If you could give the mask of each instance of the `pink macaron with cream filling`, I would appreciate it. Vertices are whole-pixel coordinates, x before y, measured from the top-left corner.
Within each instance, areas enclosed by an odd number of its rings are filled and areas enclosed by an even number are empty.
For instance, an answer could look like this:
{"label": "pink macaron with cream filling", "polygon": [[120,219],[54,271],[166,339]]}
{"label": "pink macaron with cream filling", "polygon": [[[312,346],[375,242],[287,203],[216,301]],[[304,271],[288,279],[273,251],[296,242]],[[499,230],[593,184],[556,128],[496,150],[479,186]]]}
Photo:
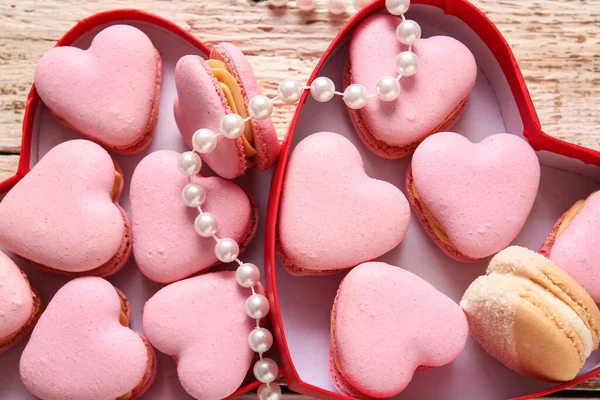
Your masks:
{"label": "pink macaron with cream filling", "polygon": [[[367,148],[383,158],[400,158],[412,153],[420,142],[429,135],[449,129],[457,120],[465,109],[468,97],[475,83],[477,72],[476,62],[471,52],[464,44],[453,38],[445,36],[418,39],[411,48],[418,58],[418,70],[414,75],[401,77],[399,97],[391,101],[384,101],[377,98],[369,99],[364,107],[357,110],[349,109],[350,117],[359,136]],[[399,43],[396,36],[396,29],[401,21],[399,17],[383,14],[376,14],[367,18],[356,27],[350,42],[349,56],[344,75],[344,85],[361,84],[370,93],[376,93],[377,82],[384,77],[397,77],[396,56],[400,53],[407,50],[408,46]]]}
{"label": "pink macaron with cream filling", "polygon": [[347,138],[333,132],[320,132],[309,136],[297,144],[289,159],[282,191],[278,222],[278,249],[284,265],[289,272],[296,275],[322,275],[353,267],[363,262],[373,260],[394,248],[403,240],[410,222],[410,207],[404,194],[395,186],[387,182],[369,177],[365,172],[360,153]]}
{"label": "pink macaron with cream filling", "polygon": [[[177,93],[174,103],[175,118],[181,134],[189,148],[193,147],[192,139],[195,132],[203,127],[217,133],[220,129],[221,120],[228,114],[235,113],[244,118],[248,116],[248,104],[253,97],[261,94],[260,89],[248,60],[236,46],[230,43],[221,43],[213,46],[209,60],[193,55],[183,56],[176,65],[175,74]],[[274,164],[280,149],[280,144],[270,117],[260,120],[254,118],[245,123],[243,135],[236,139],[229,139],[220,135],[215,150],[200,156],[210,166],[212,170],[224,178],[230,179],[243,175],[249,166],[261,171]]]}
{"label": "pink macaron with cream filling", "polygon": [[157,121],[161,76],[161,58],[148,36],[140,30],[132,26],[119,24],[106,27],[95,36],[89,48],[85,50],[76,47],[66,46],[55,47],[46,53],[39,61],[35,71],[34,79],[36,91],[58,120],[90,139],[113,151],[125,154],[137,153],[145,148],[151,140],[154,127]]}
{"label": "pink macaron with cream filling", "polygon": [[[201,275],[173,283],[163,288],[147,301],[144,307],[143,322],[144,331],[152,344],[160,351],[174,358],[177,363],[177,374],[182,385],[186,392],[198,400],[213,400],[226,398],[235,392],[244,381],[255,355],[248,344],[248,336],[255,327],[256,321],[248,317],[245,311],[245,302],[251,294],[251,289],[240,287],[232,270]],[[264,293],[260,283],[255,290],[260,293]]]}
{"label": "pink macaron with cream filling", "polygon": [[463,136],[450,132],[440,132],[425,139],[415,151],[406,176],[406,188],[409,200],[423,227],[436,244],[449,256],[459,261],[470,262],[493,255],[509,245],[521,230],[534,204],[540,179],[540,164],[535,152],[528,143],[519,137],[509,134],[498,134],[487,137],[479,143],[473,143]]}
{"label": "pink macaron with cream filling", "polygon": [[559,218],[539,252],[551,259],[557,266],[565,271],[585,289],[596,303],[600,305],[600,192],[595,192],[586,199],[577,202]]}
{"label": "pink macaron with cream filling", "polygon": [[[133,174],[130,189],[131,217],[133,240],[133,253],[140,271],[151,280],[162,283],[171,283],[207,269],[219,263],[214,251],[215,243],[213,237],[202,237],[195,231],[195,221],[199,214],[195,208],[187,207],[181,200],[182,190],[188,183],[188,177],[182,175],[177,166],[179,153],[169,150],[160,150],[147,155],[137,166]],[[191,178],[192,182],[201,186],[206,194],[202,207],[203,212],[214,214],[218,222],[218,236],[235,239],[243,252],[254,236],[258,225],[258,208],[253,198],[235,183],[219,177],[205,177],[198,175]]]}
{"label": "pink macaron with cream filling", "polygon": [[360,265],[350,271],[340,284],[331,315],[331,346],[330,369],[333,381],[343,394],[359,398],[388,398],[402,392],[410,382],[415,371],[428,369],[448,364],[458,357],[464,348],[468,334],[467,320],[459,305],[421,278],[403,269],[380,262],[369,262]]}
{"label": "pink macaron with cream filling", "polygon": [[54,147],[34,166],[30,172],[9,191],[0,203],[0,245],[33,262],[35,266],[45,271],[71,276],[93,275],[98,276],[107,276],[118,272],[130,257],[132,248],[130,222],[118,201],[123,186],[122,175],[107,151],[97,144],[90,141],[80,139],[64,142]]}
{"label": "pink macaron with cream filling", "polygon": [[97,277],[82,277],[70,281],[57,291],[40,318],[21,357],[19,369],[22,382],[31,393],[44,400],[63,400],[67,399],[90,400],[121,399],[133,400],[141,396],[153,382],[156,372],[156,359],[154,351],[146,339],[129,328],[130,308],[125,295],[104,279]]}
{"label": "pink macaron with cream filling", "polygon": [[0,250],[0,353],[4,352],[22,339],[31,332],[41,313],[42,306],[40,295],[31,285],[26,275],[14,262],[8,255]]}

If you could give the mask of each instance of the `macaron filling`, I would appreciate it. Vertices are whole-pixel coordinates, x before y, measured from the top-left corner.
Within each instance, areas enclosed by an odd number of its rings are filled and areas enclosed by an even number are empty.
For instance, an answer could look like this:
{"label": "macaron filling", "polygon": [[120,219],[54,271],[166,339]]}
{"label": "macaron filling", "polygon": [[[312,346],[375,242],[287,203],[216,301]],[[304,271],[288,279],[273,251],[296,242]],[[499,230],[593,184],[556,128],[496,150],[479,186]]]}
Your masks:
{"label": "macaron filling", "polygon": [[412,190],[414,198],[417,201],[423,212],[423,214],[428,224],[431,228],[440,241],[441,241],[449,246],[453,246],[447,234],[443,229],[437,220],[425,205],[418,193],[415,186],[414,179],[412,182]]}
{"label": "macaron filling", "polygon": [[120,173],[116,170],[115,169],[114,176],[114,181],[112,190],[110,195],[113,202],[116,201],[121,191],[122,181],[122,177]]}
{"label": "macaron filling", "polygon": [[[249,115],[244,99],[241,88],[237,81],[225,63],[222,61],[214,59],[208,59],[206,61],[219,85],[227,101],[229,107],[233,113],[240,115],[245,120]],[[254,137],[252,127],[250,121],[245,122],[245,129],[241,137],[245,155],[249,158],[254,156],[257,152],[254,146]]]}
{"label": "macaron filling", "polygon": [[[128,315],[129,313],[128,306],[124,299],[118,291],[119,298],[121,305],[119,320],[120,324],[125,327],[129,327],[129,319]],[[116,400],[127,400],[132,397],[134,392],[138,392],[147,382],[147,378],[148,374],[144,374],[144,376],[140,382],[131,390],[115,399]],[[153,356],[148,348],[148,356],[149,362],[153,362]]]}
{"label": "macaron filling", "polygon": [[585,359],[589,356],[593,350],[594,345],[592,332],[588,327],[583,319],[578,315],[576,311],[550,291],[526,277],[517,275],[507,275],[496,273],[492,273],[488,275],[491,278],[508,280],[532,293],[544,302],[549,310],[561,320],[566,322],[578,336],[582,343],[584,352]]}

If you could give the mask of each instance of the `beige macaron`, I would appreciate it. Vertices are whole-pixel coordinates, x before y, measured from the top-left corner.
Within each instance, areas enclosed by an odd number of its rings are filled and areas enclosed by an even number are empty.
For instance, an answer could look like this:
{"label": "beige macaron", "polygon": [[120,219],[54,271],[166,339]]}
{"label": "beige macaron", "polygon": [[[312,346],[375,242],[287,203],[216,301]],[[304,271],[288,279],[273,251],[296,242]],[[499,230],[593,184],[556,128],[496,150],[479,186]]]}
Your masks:
{"label": "beige macaron", "polygon": [[478,278],[469,286],[460,303],[468,319],[471,334],[487,352],[508,367],[524,375],[547,381],[568,381],[576,377],[591,352],[598,348],[600,331],[600,312],[592,299],[582,287],[545,257],[523,247],[513,246],[505,249],[492,258],[485,275]]}

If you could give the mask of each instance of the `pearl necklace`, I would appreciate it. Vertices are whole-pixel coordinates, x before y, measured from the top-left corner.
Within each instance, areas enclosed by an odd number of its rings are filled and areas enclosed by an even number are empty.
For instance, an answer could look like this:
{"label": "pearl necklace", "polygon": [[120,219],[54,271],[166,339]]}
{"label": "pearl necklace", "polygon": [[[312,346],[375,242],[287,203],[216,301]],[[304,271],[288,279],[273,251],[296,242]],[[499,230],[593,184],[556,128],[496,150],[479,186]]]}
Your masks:
{"label": "pearl necklace", "polygon": [[396,35],[400,43],[408,45],[408,50],[398,54],[396,58],[396,69],[399,74],[395,77],[384,77],[377,82],[375,94],[369,94],[364,86],[357,84],[351,84],[342,92],[336,91],[333,81],[326,77],[317,77],[310,86],[304,86],[294,80],[286,79],[278,87],[277,95],[272,98],[262,95],[257,95],[250,100],[248,106],[249,117],[245,118],[233,113],[228,114],[221,120],[219,134],[205,128],[197,129],[192,138],[193,151],[182,152],[178,160],[178,166],[181,172],[188,177],[188,184],[182,189],[182,199],[185,205],[198,210],[198,215],[194,222],[194,228],[199,235],[206,238],[212,238],[215,242],[215,255],[223,263],[237,262],[236,279],[240,286],[250,289],[252,294],[246,301],[245,306],[247,315],[256,321],[256,327],[249,333],[248,342],[251,349],[258,354],[259,360],[254,364],[253,371],[256,379],[261,382],[257,392],[259,400],[279,400],[282,395],[278,384],[272,384],[278,376],[279,369],[275,361],[262,355],[273,346],[273,336],[269,330],[260,326],[261,319],[267,316],[270,306],[268,299],[254,289],[260,280],[260,271],[256,265],[242,262],[239,258],[239,245],[234,239],[217,237],[218,222],[214,214],[203,211],[202,206],[206,197],[205,189],[201,185],[191,182],[191,177],[199,173],[203,162],[199,155],[212,152],[216,148],[219,135],[234,140],[243,134],[245,123],[251,119],[262,120],[270,117],[273,111],[273,102],[279,100],[286,104],[296,104],[305,90],[309,90],[312,97],[319,102],[326,102],[332,99],[335,95],[342,96],[344,102],[350,109],[359,109],[365,106],[370,98],[378,97],[382,101],[394,101],[400,93],[400,81],[402,77],[415,75],[418,68],[418,57],[412,52],[411,45],[421,37],[421,29],[417,22],[406,19],[404,15],[410,6],[410,0],[386,0],[386,9],[391,14],[401,16],[402,22],[397,26]]}

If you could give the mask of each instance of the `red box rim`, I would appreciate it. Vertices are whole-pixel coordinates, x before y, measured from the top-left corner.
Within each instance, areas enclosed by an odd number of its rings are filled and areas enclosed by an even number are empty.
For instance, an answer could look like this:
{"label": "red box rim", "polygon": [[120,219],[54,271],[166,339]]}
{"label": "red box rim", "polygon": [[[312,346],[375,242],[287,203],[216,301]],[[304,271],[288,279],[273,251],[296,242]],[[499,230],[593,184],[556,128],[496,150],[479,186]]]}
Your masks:
{"label": "red box rim", "polygon": [[[466,0],[412,0],[413,4],[429,5],[442,9],[444,13],[458,18],[470,27],[490,49],[495,56],[508,82],[517,105],[523,124],[523,135],[535,150],[543,150],[583,161],[588,164],[600,165],[600,152],[555,138],[543,132],[526,84],[510,47],[496,26],[478,9]],[[342,399],[353,399],[340,394],[332,396],[328,391],[302,381],[295,368],[286,342],[277,293],[275,250],[277,218],[284,176],[295,129],[308,95],[306,91],[301,98],[288,130],[288,134],[282,148],[272,180],[266,223],[265,244],[265,267],[267,292],[272,308],[270,317],[283,367],[290,388],[321,399],[337,398]],[[308,81],[307,86],[317,77],[326,60],[346,36],[350,34],[353,28],[371,14],[385,10],[385,0],[377,0],[361,10],[348,21],[333,40],[320,59]],[[547,390],[517,398],[512,400],[523,400],[541,396],[568,388],[600,374],[600,366],[574,380]]]}
{"label": "red box rim", "polygon": [[[186,30],[166,19],[140,10],[132,9],[116,9],[95,14],[81,20],[58,40],[55,46],[68,46],[84,34],[101,25],[123,21],[128,22],[132,21],[143,22],[159,27],[167,31],[196,48],[206,55],[210,54],[210,48]],[[36,111],[38,105],[41,100],[33,84],[27,98],[22,130],[21,153],[17,171],[15,175],[0,183],[0,194],[6,192],[28,173],[31,157],[31,144]],[[233,398],[257,388],[261,382],[255,381],[245,386],[242,386],[228,398]]]}

